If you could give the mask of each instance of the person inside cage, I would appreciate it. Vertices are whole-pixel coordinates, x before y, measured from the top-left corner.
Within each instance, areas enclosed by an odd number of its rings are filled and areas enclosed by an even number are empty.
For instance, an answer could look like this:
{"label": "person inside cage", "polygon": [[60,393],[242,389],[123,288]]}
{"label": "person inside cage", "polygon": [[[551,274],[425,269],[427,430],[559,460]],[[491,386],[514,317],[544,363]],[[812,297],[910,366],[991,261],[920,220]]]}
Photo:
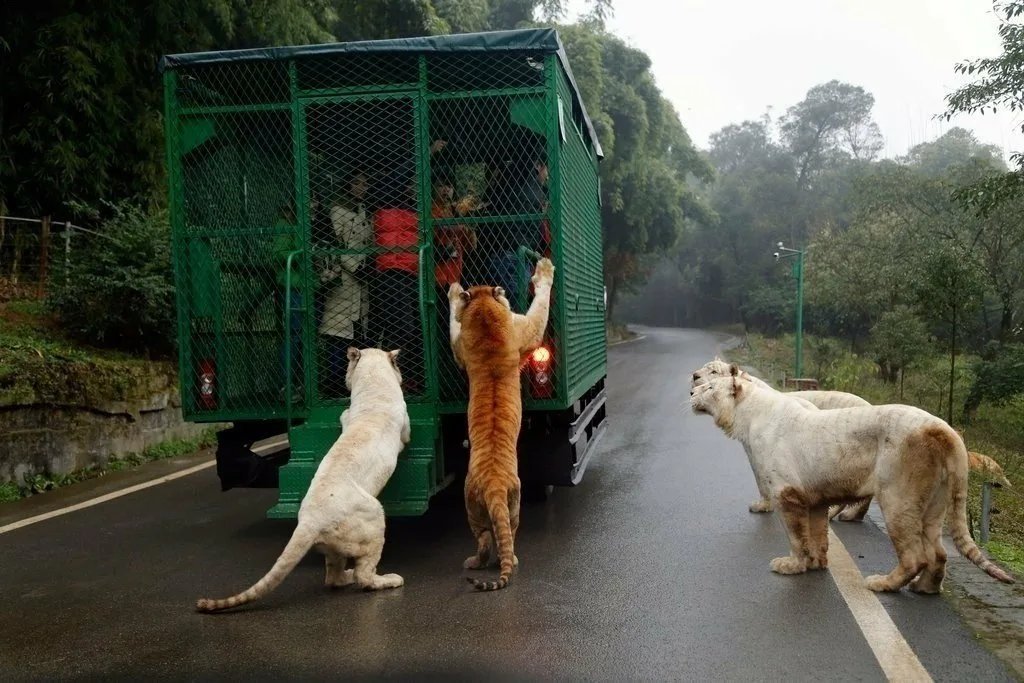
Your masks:
{"label": "person inside cage", "polygon": [[371,286],[371,345],[387,349],[400,348],[399,363],[406,391],[414,394],[422,391],[424,379],[422,337],[420,329],[418,273],[419,222],[417,212],[417,186],[415,174],[411,169],[401,169],[390,174],[382,188],[382,207],[374,213],[373,229],[376,246],[389,249],[376,257],[376,276]]}
{"label": "person inside cage", "polygon": [[[345,394],[344,380],[347,367],[347,347],[365,345],[370,308],[366,253],[336,255],[327,259],[320,273],[320,281],[327,289],[319,331],[323,341],[326,366],[323,382],[326,396],[337,397]],[[343,184],[341,195],[333,204],[329,213],[335,240],[331,247],[349,250],[362,250],[372,245],[374,238],[373,226],[366,204],[368,181],[366,173],[360,169],[348,174]]]}
{"label": "person inside cage", "polygon": [[[388,175],[379,189],[380,208],[374,212],[373,229],[376,246],[392,250],[377,256],[374,282],[371,286],[371,326],[369,343],[380,348],[402,348],[399,361],[406,391],[414,394],[422,392],[425,376],[419,302],[418,246],[419,242],[418,189],[416,174],[410,166],[403,165]],[[437,159],[448,143],[444,138],[431,141],[430,152],[432,159]],[[465,238],[461,228],[449,232],[446,238],[450,244],[457,240],[461,246]],[[456,265],[446,259],[446,268],[456,268],[461,272],[461,248]],[[443,269],[435,277],[447,278],[451,272]]]}
{"label": "person inside cage", "polygon": [[[492,214],[511,217],[510,222],[489,225],[486,236],[481,235],[480,272],[476,274],[479,284],[493,284],[503,287],[510,302],[515,306],[520,295],[519,248],[523,247],[546,256],[549,252],[550,236],[546,218],[539,220],[525,218],[537,214],[546,214],[548,203],[546,190],[549,177],[547,163],[542,153],[522,157],[515,161],[502,161],[491,168],[488,196]],[[532,261],[526,260],[527,281],[532,271]]]}
{"label": "person inside cage", "polygon": [[[443,224],[434,226],[434,254],[437,309],[442,333],[447,330],[448,318],[448,303],[447,292],[451,283],[462,283],[464,262],[465,255],[476,247],[477,241],[476,232],[471,226]],[[455,184],[454,179],[448,170],[442,167],[433,172],[433,184],[432,217],[436,220],[465,216],[481,208],[482,204],[479,199],[469,194],[456,201],[454,200]]]}

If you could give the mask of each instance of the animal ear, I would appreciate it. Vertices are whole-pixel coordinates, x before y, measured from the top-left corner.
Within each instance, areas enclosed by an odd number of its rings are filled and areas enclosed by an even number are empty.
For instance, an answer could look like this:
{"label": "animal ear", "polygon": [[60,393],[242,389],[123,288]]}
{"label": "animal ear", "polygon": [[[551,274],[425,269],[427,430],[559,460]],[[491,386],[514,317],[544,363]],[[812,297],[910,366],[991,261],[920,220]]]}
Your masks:
{"label": "animal ear", "polygon": [[738,365],[734,364],[730,364],[730,375],[734,376],[735,377],[739,375],[741,371]]}
{"label": "animal ear", "polygon": [[743,388],[740,382],[734,377],[732,381],[732,390],[731,395],[735,398],[740,397],[743,392]]}
{"label": "animal ear", "polygon": [[470,292],[464,290],[460,292],[460,296],[462,300],[464,303],[468,303],[470,301],[471,297]]}
{"label": "animal ear", "polygon": [[501,286],[497,286],[493,288],[493,295],[495,299],[497,299],[505,296],[505,291]]}
{"label": "animal ear", "polygon": [[355,347],[349,347],[347,351],[347,355],[349,362],[353,364],[357,362],[361,358],[361,353],[359,349]]}
{"label": "animal ear", "polygon": [[397,358],[400,352],[400,349],[395,349],[387,353],[390,363],[397,369]]}

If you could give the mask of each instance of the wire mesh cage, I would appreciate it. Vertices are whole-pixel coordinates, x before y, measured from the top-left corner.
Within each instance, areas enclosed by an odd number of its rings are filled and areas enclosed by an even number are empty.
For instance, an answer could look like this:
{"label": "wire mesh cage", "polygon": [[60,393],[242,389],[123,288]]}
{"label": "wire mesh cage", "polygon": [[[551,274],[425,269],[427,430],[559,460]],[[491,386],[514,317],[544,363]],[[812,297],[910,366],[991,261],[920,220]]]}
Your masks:
{"label": "wire mesh cage", "polygon": [[[601,291],[600,223],[596,171],[600,150],[584,114],[556,36],[550,31],[511,32],[506,45],[472,35],[376,43],[186,56],[165,60],[169,165],[177,274],[182,378],[188,416],[199,419],[254,419],[297,414],[317,406],[345,404],[348,346],[397,349],[407,400],[464,406],[467,382],[449,352],[447,288],[453,282],[502,286],[516,312],[527,310],[533,264],[543,255],[556,260],[556,282],[546,343],[555,377],[543,400],[571,402],[570,372],[586,381],[589,367],[603,366],[603,300],[591,296]],[[582,364],[565,353],[578,348],[592,353]]]}

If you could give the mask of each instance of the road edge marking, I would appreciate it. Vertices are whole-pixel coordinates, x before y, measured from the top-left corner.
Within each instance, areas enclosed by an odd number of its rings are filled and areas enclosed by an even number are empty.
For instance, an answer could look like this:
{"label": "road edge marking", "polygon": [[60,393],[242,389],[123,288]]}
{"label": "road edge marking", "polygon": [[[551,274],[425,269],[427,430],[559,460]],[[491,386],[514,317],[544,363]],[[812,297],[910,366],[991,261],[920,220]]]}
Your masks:
{"label": "road edge marking", "polygon": [[[188,476],[212,467],[217,463],[214,459],[189,468],[121,489],[72,505],[23,519],[0,527],[0,535],[37,523],[97,505],[155,486]],[[253,452],[269,450],[274,447],[288,444],[286,440],[253,448]]]}
{"label": "road edge marking", "polygon": [[645,339],[647,335],[639,335],[629,339],[621,340],[607,344],[609,348],[620,345],[638,341]]}
{"label": "road edge marking", "polygon": [[876,594],[865,587],[862,574],[837,534],[830,529],[828,556],[830,573],[848,608],[888,680],[897,681],[932,682],[932,678],[883,607]]}

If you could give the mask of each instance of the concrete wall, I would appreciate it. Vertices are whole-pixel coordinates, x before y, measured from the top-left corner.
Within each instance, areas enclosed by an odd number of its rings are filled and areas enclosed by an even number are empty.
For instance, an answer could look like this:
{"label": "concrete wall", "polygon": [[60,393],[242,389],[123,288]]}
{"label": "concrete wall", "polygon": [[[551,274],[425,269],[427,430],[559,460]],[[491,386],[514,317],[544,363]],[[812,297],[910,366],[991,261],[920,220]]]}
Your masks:
{"label": "concrete wall", "polygon": [[170,439],[196,437],[209,426],[186,423],[181,420],[179,392],[175,372],[164,365],[154,364],[151,371],[144,371],[134,378],[132,390],[112,399],[97,398],[98,391],[88,391],[77,400],[64,395],[59,403],[28,403],[0,406],[0,481],[22,482],[25,474],[48,473],[63,474],[95,464],[104,464],[111,457],[141,452],[148,447]]}

